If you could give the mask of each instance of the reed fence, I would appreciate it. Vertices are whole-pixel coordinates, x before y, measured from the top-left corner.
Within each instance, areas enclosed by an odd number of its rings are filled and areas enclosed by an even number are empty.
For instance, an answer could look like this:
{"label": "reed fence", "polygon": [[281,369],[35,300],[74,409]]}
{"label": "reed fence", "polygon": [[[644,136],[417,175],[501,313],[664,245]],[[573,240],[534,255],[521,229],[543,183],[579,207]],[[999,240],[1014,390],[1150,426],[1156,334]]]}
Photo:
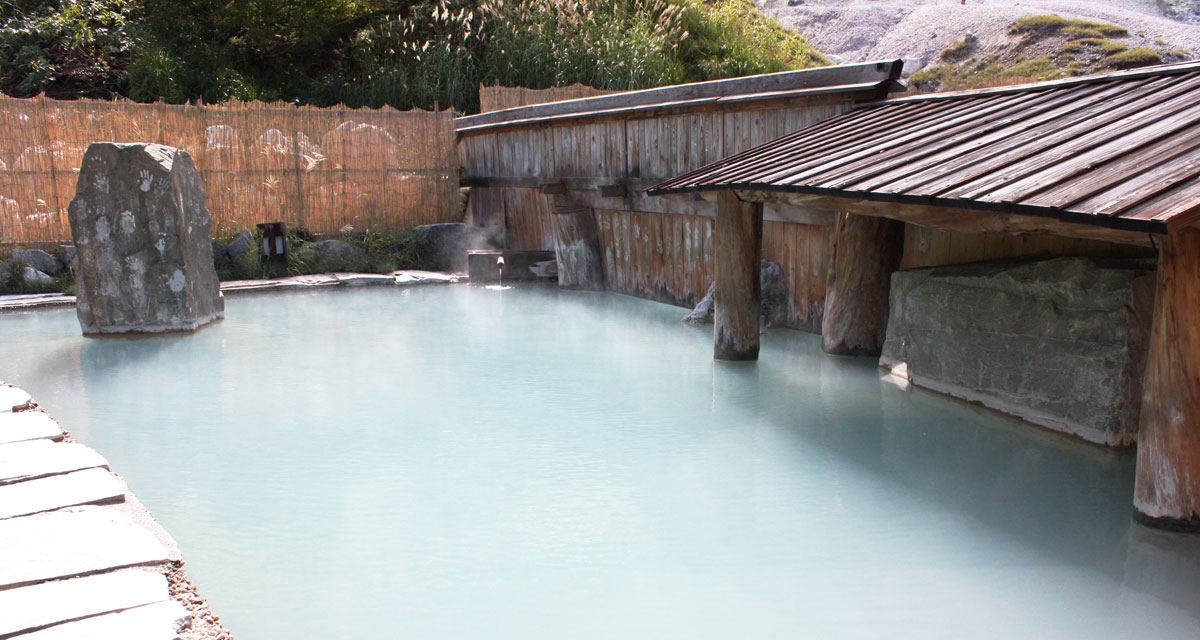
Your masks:
{"label": "reed fence", "polygon": [[481,108],[482,112],[502,110],[521,106],[604,95],[619,92],[612,90],[601,90],[577,83],[569,86],[544,89],[530,89],[518,87],[505,87],[501,86],[487,87],[481,85],[479,91]]}
{"label": "reed fence", "polygon": [[0,97],[0,235],[6,242],[46,243],[70,240],[66,209],[74,194],[80,161],[92,141],[153,142],[178,147],[191,153],[204,181],[215,236],[231,234],[260,222],[280,221],[324,234],[345,230],[385,229],[461,220],[458,198],[458,165],[452,111],[439,112],[300,107],[279,103],[229,103],[212,106],[142,104],[125,101],[22,99]]}

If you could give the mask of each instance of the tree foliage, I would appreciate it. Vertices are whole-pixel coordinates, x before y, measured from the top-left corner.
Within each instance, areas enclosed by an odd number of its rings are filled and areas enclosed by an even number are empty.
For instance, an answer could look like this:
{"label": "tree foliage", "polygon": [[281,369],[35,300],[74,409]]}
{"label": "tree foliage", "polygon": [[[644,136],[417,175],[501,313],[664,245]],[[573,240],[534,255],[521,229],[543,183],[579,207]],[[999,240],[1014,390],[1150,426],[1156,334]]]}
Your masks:
{"label": "tree foliage", "polygon": [[627,89],[775,71],[829,63],[800,37],[760,14],[748,0],[237,0],[0,0],[0,90],[20,97],[44,92],[55,97],[124,95],[139,100],[218,102],[231,99],[283,100],[322,105],[418,107],[449,106],[468,112],[477,109],[479,83],[539,88],[578,82],[602,88]]}

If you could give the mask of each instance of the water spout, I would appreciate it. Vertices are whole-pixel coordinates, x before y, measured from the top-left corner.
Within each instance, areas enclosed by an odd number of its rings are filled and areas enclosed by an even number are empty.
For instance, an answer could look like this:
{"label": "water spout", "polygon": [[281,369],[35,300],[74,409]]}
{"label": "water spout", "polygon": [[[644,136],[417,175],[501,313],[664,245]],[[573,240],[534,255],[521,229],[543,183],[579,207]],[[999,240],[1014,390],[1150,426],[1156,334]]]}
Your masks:
{"label": "water spout", "polygon": [[498,257],[496,262],[499,274],[499,281],[497,285],[489,285],[485,288],[492,290],[505,290],[506,288],[503,284],[503,270],[505,262],[504,256]]}

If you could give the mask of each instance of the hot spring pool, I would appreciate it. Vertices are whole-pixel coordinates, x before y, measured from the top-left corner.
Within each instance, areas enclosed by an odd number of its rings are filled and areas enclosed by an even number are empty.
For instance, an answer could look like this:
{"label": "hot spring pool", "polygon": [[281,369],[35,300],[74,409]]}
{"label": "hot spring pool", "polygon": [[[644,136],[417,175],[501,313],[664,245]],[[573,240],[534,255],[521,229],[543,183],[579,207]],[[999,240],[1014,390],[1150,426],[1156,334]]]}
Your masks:
{"label": "hot spring pool", "polygon": [[498,291],[458,286],[270,295],[228,299],[227,319],[194,335],[133,339],[82,339],[73,310],[0,316],[0,377],[28,389],[80,440],[102,452],[181,546],[193,581],[239,640],[318,638],[1179,638],[1200,635],[1200,538],[1150,532],[1130,522],[1133,457],[1066,440],[959,403],[883,383],[872,360],[824,356],[817,336],[784,330],[767,332],[757,365],[713,362],[711,329],[682,326],[680,309],[618,295],[570,293],[537,286]]}

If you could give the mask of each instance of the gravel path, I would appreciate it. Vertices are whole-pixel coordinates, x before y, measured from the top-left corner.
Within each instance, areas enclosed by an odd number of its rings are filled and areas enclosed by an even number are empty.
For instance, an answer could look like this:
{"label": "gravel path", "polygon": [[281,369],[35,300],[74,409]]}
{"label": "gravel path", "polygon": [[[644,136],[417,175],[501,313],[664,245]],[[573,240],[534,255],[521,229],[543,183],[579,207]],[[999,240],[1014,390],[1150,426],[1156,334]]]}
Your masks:
{"label": "gravel path", "polygon": [[1131,36],[1123,41],[1133,47],[1146,45],[1159,49],[1185,49],[1200,58],[1200,25],[1190,25],[1164,16],[1154,0],[1021,0],[1017,2],[994,0],[915,0],[806,0],[790,7],[787,0],[758,0],[757,4],[763,12],[774,16],[782,25],[799,31],[821,50],[848,61],[859,61],[900,57],[920,61],[909,70],[934,62],[942,50],[968,33],[976,34],[984,48],[1009,43],[1008,26],[1020,16],[1053,13],[1070,18],[1085,18],[1118,24],[1129,29]]}

